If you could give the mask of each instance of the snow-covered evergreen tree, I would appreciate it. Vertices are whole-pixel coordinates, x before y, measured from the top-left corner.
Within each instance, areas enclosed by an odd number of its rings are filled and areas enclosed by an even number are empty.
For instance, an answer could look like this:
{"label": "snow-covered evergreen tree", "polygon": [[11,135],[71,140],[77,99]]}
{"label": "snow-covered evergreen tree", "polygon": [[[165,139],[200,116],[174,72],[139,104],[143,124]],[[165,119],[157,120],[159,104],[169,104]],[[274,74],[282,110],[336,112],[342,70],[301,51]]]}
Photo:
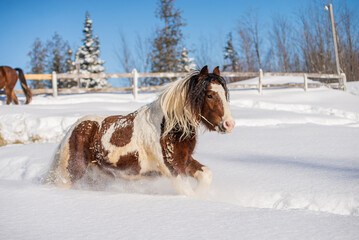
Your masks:
{"label": "snow-covered evergreen tree", "polygon": [[187,52],[186,48],[183,48],[181,55],[181,58],[179,59],[178,70],[180,72],[189,72],[195,70],[196,66],[197,65],[193,62],[194,58],[189,58],[188,55],[188,50]]}
{"label": "snow-covered evergreen tree", "polygon": [[[86,18],[83,32],[85,36],[82,40],[83,40],[83,44],[76,53],[76,59],[74,63],[75,67],[78,63],[80,66],[80,73],[99,73],[104,72],[105,68],[103,67],[104,61],[100,59],[100,47],[99,40],[97,35],[93,36],[92,20],[89,18],[89,14],[86,12]],[[109,85],[106,79],[100,78],[102,79],[81,79],[82,87],[91,88],[97,88],[109,86]]]}
{"label": "snow-covered evergreen tree", "polygon": [[224,51],[224,57],[225,63],[223,67],[223,70],[226,71],[230,71],[235,72],[240,70],[239,59],[238,54],[235,50],[233,46],[233,44],[232,33],[229,33],[228,38]]}

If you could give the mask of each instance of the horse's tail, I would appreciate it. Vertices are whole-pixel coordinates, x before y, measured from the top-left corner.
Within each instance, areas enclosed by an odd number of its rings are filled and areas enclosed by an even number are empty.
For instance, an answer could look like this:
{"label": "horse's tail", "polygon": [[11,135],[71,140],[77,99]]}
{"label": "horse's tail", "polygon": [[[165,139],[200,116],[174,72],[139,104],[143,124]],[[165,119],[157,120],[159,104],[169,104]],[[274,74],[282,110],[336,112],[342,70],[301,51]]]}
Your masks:
{"label": "horse's tail", "polygon": [[21,83],[21,86],[23,90],[26,97],[26,104],[29,104],[31,102],[32,98],[32,94],[30,89],[27,85],[25,77],[23,72],[21,68],[15,68],[16,71],[18,71],[19,78]]}

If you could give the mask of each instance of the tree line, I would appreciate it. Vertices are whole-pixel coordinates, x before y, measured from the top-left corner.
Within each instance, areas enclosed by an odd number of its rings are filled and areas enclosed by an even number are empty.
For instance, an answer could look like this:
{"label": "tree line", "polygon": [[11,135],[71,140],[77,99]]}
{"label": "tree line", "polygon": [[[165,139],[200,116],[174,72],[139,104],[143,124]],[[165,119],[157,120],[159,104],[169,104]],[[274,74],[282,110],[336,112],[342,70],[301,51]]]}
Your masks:
{"label": "tree line", "polygon": [[[299,72],[336,73],[331,24],[329,15],[321,2],[316,0],[310,2],[292,18],[281,15],[273,16],[270,24],[266,23],[265,28],[258,15],[258,11],[249,8],[244,15],[239,17],[238,23],[233,31],[228,33],[226,41],[222,43],[221,52],[218,52],[223,56],[222,71],[245,71],[254,72],[260,69],[269,72]],[[116,52],[119,62],[124,71],[131,72],[133,68],[137,68],[140,72],[187,72],[196,69],[196,62],[200,65],[212,64],[210,47],[214,44],[204,37],[193,50],[185,46],[183,31],[186,23],[182,16],[184,12],[175,7],[175,0],[159,0],[154,14],[162,23],[149,38],[138,35],[134,48],[129,45],[126,35],[120,32],[120,39],[119,46]],[[59,34],[55,33],[53,37],[44,44],[39,39],[35,40],[32,49],[29,53],[32,73],[57,72],[104,72],[104,61],[100,59],[99,38],[93,35],[92,23],[87,12],[85,21],[83,44],[74,54],[69,46],[68,42],[63,40]],[[340,65],[341,71],[345,73],[348,81],[359,80],[359,29],[357,13],[346,6],[345,2],[338,1],[334,7]],[[81,87],[101,87],[108,86],[106,79],[81,79]],[[140,81],[143,86],[159,85],[174,80],[161,78],[147,78]],[[61,80],[58,87],[71,87],[79,84],[75,81]],[[188,53],[196,54],[196,58],[190,58]],[[35,87],[49,87],[49,83],[44,82],[45,86],[32,86]],[[37,80],[36,85],[40,84]]]}
{"label": "tree line", "polygon": [[[59,34],[55,32],[52,38],[44,43],[38,38],[34,41],[32,48],[28,55],[30,58],[31,73],[42,73],[48,72],[50,73],[54,71],[58,73],[73,73],[77,72],[85,74],[88,73],[99,73],[104,72],[105,69],[103,65],[105,61],[100,59],[100,44],[98,36],[93,34],[92,22],[88,12],[86,15],[83,32],[84,36],[82,40],[83,44],[78,49],[75,54],[68,43]],[[105,79],[81,79],[77,80],[69,79],[59,79],[57,88],[70,88],[76,86],[88,88],[103,87],[110,86]],[[31,81],[31,86],[34,88],[50,88],[52,83],[49,81]]]}
{"label": "tree line", "polygon": [[[238,44],[233,46],[231,33],[228,37],[225,50],[225,62],[224,67],[226,70],[241,71],[256,71],[260,68],[268,72],[300,72],[323,73],[336,73],[336,68],[330,16],[329,11],[325,11],[324,4],[320,1],[310,1],[306,7],[299,11],[293,19],[280,15],[273,16],[270,26],[265,29],[262,25],[255,10],[250,10],[240,18],[236,31],[238,40]],[[346,74],[348,81],[352,81],[359,80],[359,29],[357,12],[346,5],[344,1],[338,1],[334,8],[335,16],[335,26],[337,33],[338,50],[339,54],[340,70]]]}

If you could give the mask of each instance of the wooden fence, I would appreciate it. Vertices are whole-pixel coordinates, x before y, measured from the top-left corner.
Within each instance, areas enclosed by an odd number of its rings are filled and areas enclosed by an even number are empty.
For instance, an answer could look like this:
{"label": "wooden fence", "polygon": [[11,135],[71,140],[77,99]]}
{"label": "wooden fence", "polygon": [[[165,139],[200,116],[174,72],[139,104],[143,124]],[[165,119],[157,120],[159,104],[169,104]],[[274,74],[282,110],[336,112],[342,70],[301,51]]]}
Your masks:
{"label": "wooden fence", "polygon": [[[150,77],[162,78],[185,77],[188,73],[169,72],[167,73],[140,73],[135,69],[130,73],[96,73],[88,74],[66,73],[58,73],[54,72],[51,74],[25,74],[26,79],[33,80],[52,80],[52,89],[32,89],[33,94],[53,94],[54,97],[57,97],[58,93],[64,94],[75,93],[98,92],[132,91],[134,97],[136,100],[139,89],[141,91],[160,89],[162,86],[150,87],[138,87],[138,78],[152,78]],[[258,84],[241,84],[241,82],[236,83],[234,88],[256,88],[260,94],[264,87],[299,87],[307,91],[308,87],[319,87],[323,86],[332,87],[344,90],[346,90],[346,77],[344,73],[340,75],[334,74],[304,73],[285,73],[263,72],[260,68],[260,72],[222,72],[220,76],[235,78],[249,78],[258,77]],[[91,88],[83,88],[77,87],[78,88],[57,89],[57,79],[78,79],[78,86],[80,86],[80,78],[131,78],[133,79],[131,87]],[[303,83],[273,84],[263,84],[262,81],[264,76],[294,76],[303,77]],[[338,85],[326,84],[321,83],[315,84],[308,84],[308,78],[317,79],[338,79]],[[22,90],[17,90],[16,93],[22,93]]]}

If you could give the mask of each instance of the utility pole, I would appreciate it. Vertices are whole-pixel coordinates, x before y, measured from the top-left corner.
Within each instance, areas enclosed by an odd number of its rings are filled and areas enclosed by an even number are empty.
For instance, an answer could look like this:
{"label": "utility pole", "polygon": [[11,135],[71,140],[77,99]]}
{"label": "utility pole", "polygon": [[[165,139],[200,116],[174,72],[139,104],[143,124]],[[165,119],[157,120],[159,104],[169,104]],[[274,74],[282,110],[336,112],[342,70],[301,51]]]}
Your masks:
{"label": "utility pole", "polygon": [[338,76],[340,73],[340,66],[338,52],[337,41],[335,25],[334,20],[333,9],[333,5],[331,4],[329,4],[329,9],[328,8],[328,6],[325,6],[325,10],[328,10],[329,10],[330,17],[331,19],[332,30],[333,40],[335,55],[336,63],[336,68]]}

